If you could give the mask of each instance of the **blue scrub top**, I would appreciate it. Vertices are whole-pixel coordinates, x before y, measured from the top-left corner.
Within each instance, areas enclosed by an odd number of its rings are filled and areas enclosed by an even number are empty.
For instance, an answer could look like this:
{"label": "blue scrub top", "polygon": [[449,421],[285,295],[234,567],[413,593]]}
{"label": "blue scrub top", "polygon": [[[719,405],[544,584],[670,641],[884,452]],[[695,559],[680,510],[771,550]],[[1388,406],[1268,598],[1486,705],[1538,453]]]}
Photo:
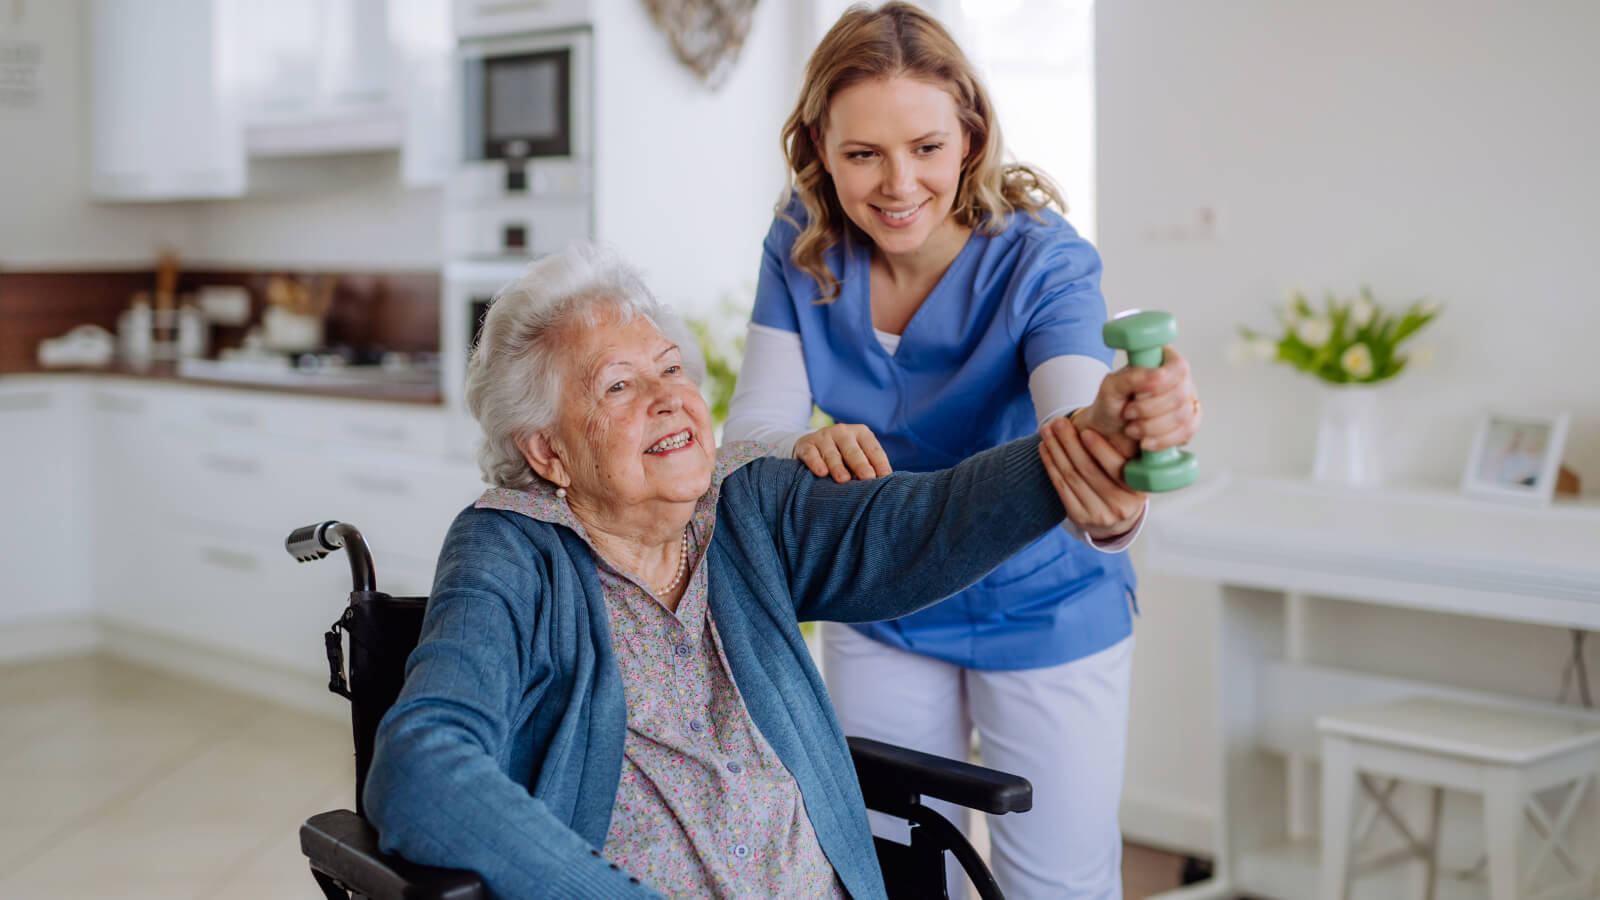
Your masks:
{"label": "blue scrub top", "polygon": [[[1085,355],[1110,364],[1113,355],[1100,338],[1107,311],[1099,287],[1101,264],[1097,251],[1060,216],[1047,210],[1042,223],[1026,213],[1014,214],[999,235],[975,231],[904,330],[896,353],[888,354],[873,332],[869,299],[869,248],[850,237],[832,247],[824,259],[841,282],[839,298],[824,305],[817,281],[794,265],[789,252],[800,230],[780,214],[766,236],[752,319],[755,323],[799,334],[812,393],[818,406],[837,421],[871,427],[896,470],[927,471],[949,467],[974,454],[1039,430],[1026,379],[1041,362],[1060,355]],[[991,670],[1036,668],[1071,662],[1112,646],[1132,634],[1130,602],[1136,581],[1126,553],[1104,554],[1055,529],[970,588],[918,613],[893,621],[857,626],[863,634],[889,645],[969,668]],[[787,217],[803,224],[807,215],[797,199],[786,208]]]}

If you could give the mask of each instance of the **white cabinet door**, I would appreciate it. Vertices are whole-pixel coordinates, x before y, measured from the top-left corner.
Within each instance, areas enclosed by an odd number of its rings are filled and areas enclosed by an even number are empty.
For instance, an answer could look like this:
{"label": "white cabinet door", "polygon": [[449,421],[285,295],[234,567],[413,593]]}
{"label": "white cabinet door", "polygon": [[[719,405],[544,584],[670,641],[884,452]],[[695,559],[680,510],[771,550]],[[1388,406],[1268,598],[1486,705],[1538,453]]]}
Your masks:
{"label": "white cabinet door", "polygon": [[442,411],[387,404],[265,394],[99,377],[82,378],[4,378],[0,393],[0,628],[32,621],[99,616],[112,625],[313,675],[326,671],[320,635],[337,616],[351,585],[343,553],[319,563],[299,565],[284,551],[283,538],[296,527],[335,517],[361,527],[371,544],[380,589],[405,596],[427,593],[442,538],[454,516],[483,491],[474,466],[445,459],[441,446]]}
{"label": "white cabinet door", "polygon": [[89,387],[89,451],[80,480],[90,487],[82,509],[89,520],[93,551],[92,591],[97,611],[115,622],[148,629],[158,627],[170,617],[166,604],[177,599],[167,586],[169,578],[182,575],[185,563],[178,548],[179,523],[173,513],[173,499],[187,481],[173,453],[182,441],[170,433],[171,409],[179,403],[171,394],[134,383],[110,382]]}
{"label": "white cabinet door", "polygon": [[0,504],[0,576],[5,588],[0,593],[0,623],[10,624],[86,616],[92,611],[86,574],[93,561],[91,544],[86,538],[82,517],[78,515],[77,452],[84,439],[71,385],[26,380],[0,388]]}
{"label": "white cabinet door", "polygon": [[402,153],[402,179],[407,186],[442,185],[457,165],[460,153],[460,103],[453,74],[455,42],[451,29],[451,10],[449,0],[388,0],[387,21],[396,74],[395,88],[400,106],[405,110],[406,123]]}
{"label": "white cabinet door", "polygon": [[91,191],[98,199],[128,201],[237,196],[244,192],[245,162],[239,131],[221,98],[223,45],[218,40],[218,13],[213,0],[167,0],[161,3],[135,3],[124,0],[92,0],[88,8],[91,130]]}
{"label": "white cabinet door", "polygon": [[217,41],[225,48],[228,97],[240,107],[242,119],[249,123],[327,118],[347,109],[389,106],[394,98],[394,64],[389,31],[389,0],[239,0],[214,0],[219,13]]}
{"label": "white cabinet door", "polygon": [[219,15],[216,38],[224,49],[223,88],[227,102],[235,106],[242,122],[304,115],[315,107],[319,86],[319,56],[321,49],[321,9],[316,0],[277,0],[268,4],[253,0],[216,0]]}

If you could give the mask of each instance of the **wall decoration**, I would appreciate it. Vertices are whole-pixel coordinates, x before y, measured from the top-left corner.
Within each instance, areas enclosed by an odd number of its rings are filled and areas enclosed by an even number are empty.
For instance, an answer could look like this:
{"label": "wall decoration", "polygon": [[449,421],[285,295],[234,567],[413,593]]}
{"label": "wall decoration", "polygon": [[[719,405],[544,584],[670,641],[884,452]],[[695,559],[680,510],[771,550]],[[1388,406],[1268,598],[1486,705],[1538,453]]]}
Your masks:
{"label": "wall decoration", "polygon": [[734,66],[749,31],[756,0],[645,0],[654,21],[668,36],[679,59],[692,70],[714,91],[725,83]]}
{"label": "wall decoration", "polygon": [[0,13],[0,116],[32,115],[41,108],[40,74],[42,69],[43,49],[41,42],[29,38],[26,31],[26,8],[24,0],[10,0],[7,9]]}

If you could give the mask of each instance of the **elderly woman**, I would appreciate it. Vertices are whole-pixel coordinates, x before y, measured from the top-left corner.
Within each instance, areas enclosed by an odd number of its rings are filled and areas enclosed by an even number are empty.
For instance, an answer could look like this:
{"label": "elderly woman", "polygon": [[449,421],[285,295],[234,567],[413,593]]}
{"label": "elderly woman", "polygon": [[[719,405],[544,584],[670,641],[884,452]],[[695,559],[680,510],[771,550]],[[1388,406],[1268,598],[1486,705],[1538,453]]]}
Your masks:
{"label": "elderly woman", "polygon": [[884,897],[861,794],[844,739],[797,623],[814,619],[860,622],[902,616],[967,586],[1074,512],[1078,522],[1132,523],[1144,500],[1109,477],[1124,461],[1102,440],[1096,457],[1053,432],[997,447],[947,471],[837,484],[749,443],[716,451],[693,342],[632,272],[602,250],[579,245],[536,264],[492,306],[468,375],[468,403],[486,433],[480,461],[493,487],[457,518],[445,540],[419,645],[410,657],[404,689],[379,731],[364,801],[386,849],[421,863],[476,870],[496,895],[508,897]]}

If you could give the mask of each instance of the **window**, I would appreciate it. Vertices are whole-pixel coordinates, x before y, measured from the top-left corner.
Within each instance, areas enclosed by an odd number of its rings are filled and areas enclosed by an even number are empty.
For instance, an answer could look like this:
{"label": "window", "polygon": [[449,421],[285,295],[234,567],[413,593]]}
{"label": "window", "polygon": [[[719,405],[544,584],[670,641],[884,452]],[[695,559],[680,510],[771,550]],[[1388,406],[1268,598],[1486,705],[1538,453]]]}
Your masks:
{"label": "window", "polygon": [[1058,183],[1068,203],[1068,217],[1078,231],[1093,241],[1096,225],[1093,18],[1093,0],[943,0],[943,11],[927,5],[942,16],[977,68],[991,96],[1010,158],[1041,168]]}

